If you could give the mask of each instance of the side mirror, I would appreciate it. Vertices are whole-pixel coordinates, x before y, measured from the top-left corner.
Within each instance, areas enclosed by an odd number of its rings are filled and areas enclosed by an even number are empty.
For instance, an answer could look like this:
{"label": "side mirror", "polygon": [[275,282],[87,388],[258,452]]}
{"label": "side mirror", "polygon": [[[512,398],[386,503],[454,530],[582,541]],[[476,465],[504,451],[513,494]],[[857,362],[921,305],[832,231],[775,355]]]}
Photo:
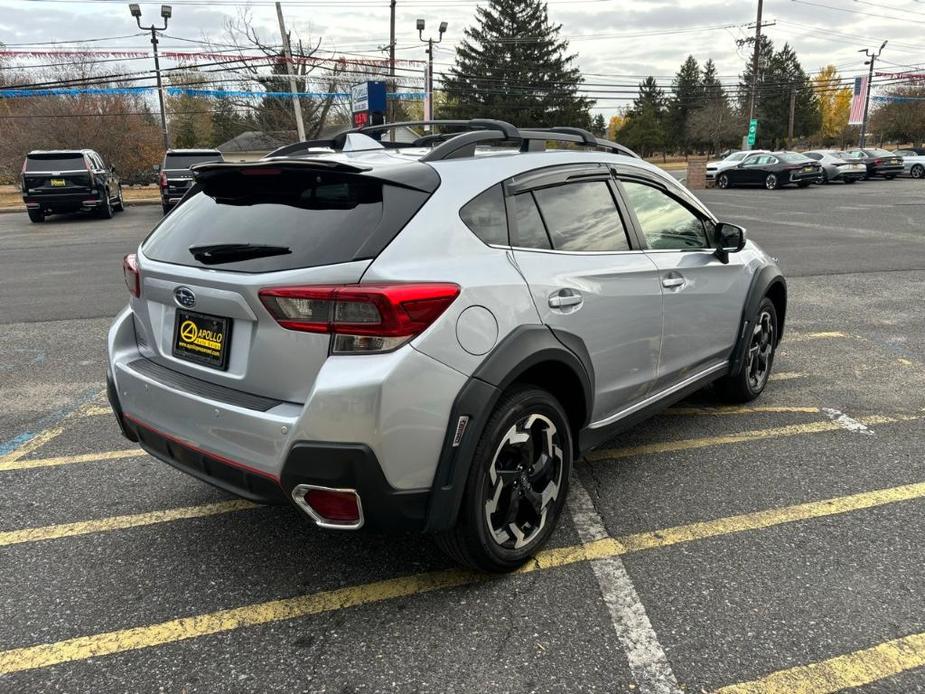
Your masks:
{"label": "side mirror", "polygon": [[729,263],[729,254],[739,252],[744,248],[746,241],[746,230],[742,227],[734,224],[721,222],[715,225],[714,234],[715,254],[719,260],[725,264]]}

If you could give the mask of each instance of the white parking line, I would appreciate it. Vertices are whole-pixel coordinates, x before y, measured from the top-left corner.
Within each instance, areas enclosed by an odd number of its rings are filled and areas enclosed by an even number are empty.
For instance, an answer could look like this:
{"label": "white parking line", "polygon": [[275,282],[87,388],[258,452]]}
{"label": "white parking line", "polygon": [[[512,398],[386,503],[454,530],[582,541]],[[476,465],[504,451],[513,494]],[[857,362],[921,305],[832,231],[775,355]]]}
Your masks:
{"label": "white parking line", "polygon": [[[682,694],[667,657],[650,622],[645,609],[619,555],[591,561],[591,566],[610,614],[616,634],[625,651],[629,666],[640,692],[644,694]],[[605,539],[610,537],[590,497],[577,476],[573,473],[568,501],[568,506],[581,541],[585,544]]]}
{"label": "white parking line", "polygon": [[821,408],[822,413],[829,417],[832,421],[848,431],[859,434],[871,436],[874,435],[874,431],[864,424],[850,417],[837,409],[829,408]]}

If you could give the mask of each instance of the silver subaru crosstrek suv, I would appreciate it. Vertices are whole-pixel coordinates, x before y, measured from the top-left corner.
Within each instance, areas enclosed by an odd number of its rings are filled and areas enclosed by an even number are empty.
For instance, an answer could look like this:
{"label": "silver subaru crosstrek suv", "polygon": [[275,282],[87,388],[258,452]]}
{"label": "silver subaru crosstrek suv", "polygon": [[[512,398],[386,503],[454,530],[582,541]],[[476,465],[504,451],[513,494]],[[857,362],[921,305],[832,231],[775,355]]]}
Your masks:
{"label": "silver subaru crosstrek suv", "polygon": [[521,565],[548,540],[563,509],[572,462],[633,424],[708,384],[729,401],[750,401],[765,389],[784,326],[788,290],[778,266],[735,225],[721,222],[675,179],[622,147],[578,129],[522,130],[502,121],[452,121],[406,145],[378,140],[388,125],[286,147],[255,163],[207,163],[194,168],[195,186],[123,263],[130,301],[109,331],[108,395],[124,435],[160,460],[236,495],[259,502],[291,502],[321,528],[356,530],[365,527],[424,530],[457,561],[484,571],[509,571]]}

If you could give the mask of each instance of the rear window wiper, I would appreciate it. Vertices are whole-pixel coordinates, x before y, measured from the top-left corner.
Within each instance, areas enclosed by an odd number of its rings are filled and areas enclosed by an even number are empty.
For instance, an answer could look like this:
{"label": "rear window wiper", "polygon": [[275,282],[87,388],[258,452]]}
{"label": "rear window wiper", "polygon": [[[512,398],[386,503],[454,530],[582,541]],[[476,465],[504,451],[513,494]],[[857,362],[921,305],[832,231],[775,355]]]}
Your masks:
{"label": "rear window wiper", "polygon": [[188,249],[195,259],[204,265],[210,265],[234,262],[245,260],[291,254],[292,250],[288,247],[259,244],[243,243],[228,243],[224,244],[217,244],[193,246]]}

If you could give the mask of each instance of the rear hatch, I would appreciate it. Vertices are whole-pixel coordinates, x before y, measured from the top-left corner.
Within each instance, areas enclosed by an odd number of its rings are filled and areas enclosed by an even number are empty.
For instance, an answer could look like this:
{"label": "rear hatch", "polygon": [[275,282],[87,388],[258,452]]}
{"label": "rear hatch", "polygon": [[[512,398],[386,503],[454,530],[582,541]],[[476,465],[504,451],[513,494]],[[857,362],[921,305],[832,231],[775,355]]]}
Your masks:
{"label": "rear hatch", "polygon": [[[332,346],[329,333],[284,328],[285,320],[274,318],[260,296],[260,290],[358,284],[370,263],[427,201],[432,191],[417,185],[384,179],[361,167],[306,161],[241,164],[214,164],[196,168],[196,191],[158,225],[140,249],[141,293],[132,303],[141,353],[165,367],[213,383],[260,396],[300,403],[305,401]],[[315,303],[295,301],[294,307],[310,313]]]}
{"label": "rear hatch", "polygon": [[23,195],[39,195],[84,194],[90,192],[91,180],[89,167],[83,155],[79,153],[32,153],[27,156],[23,170]]}
{"label": "rear hatch", "polygon": [[193,179],[191,167],[200,164],[222,161],[222,155],[218,153],[203,153],[199,154],[181,153],[168,153],[165,157],[161,179],[161,188],[168,197],[182,197],[192,185]]}

